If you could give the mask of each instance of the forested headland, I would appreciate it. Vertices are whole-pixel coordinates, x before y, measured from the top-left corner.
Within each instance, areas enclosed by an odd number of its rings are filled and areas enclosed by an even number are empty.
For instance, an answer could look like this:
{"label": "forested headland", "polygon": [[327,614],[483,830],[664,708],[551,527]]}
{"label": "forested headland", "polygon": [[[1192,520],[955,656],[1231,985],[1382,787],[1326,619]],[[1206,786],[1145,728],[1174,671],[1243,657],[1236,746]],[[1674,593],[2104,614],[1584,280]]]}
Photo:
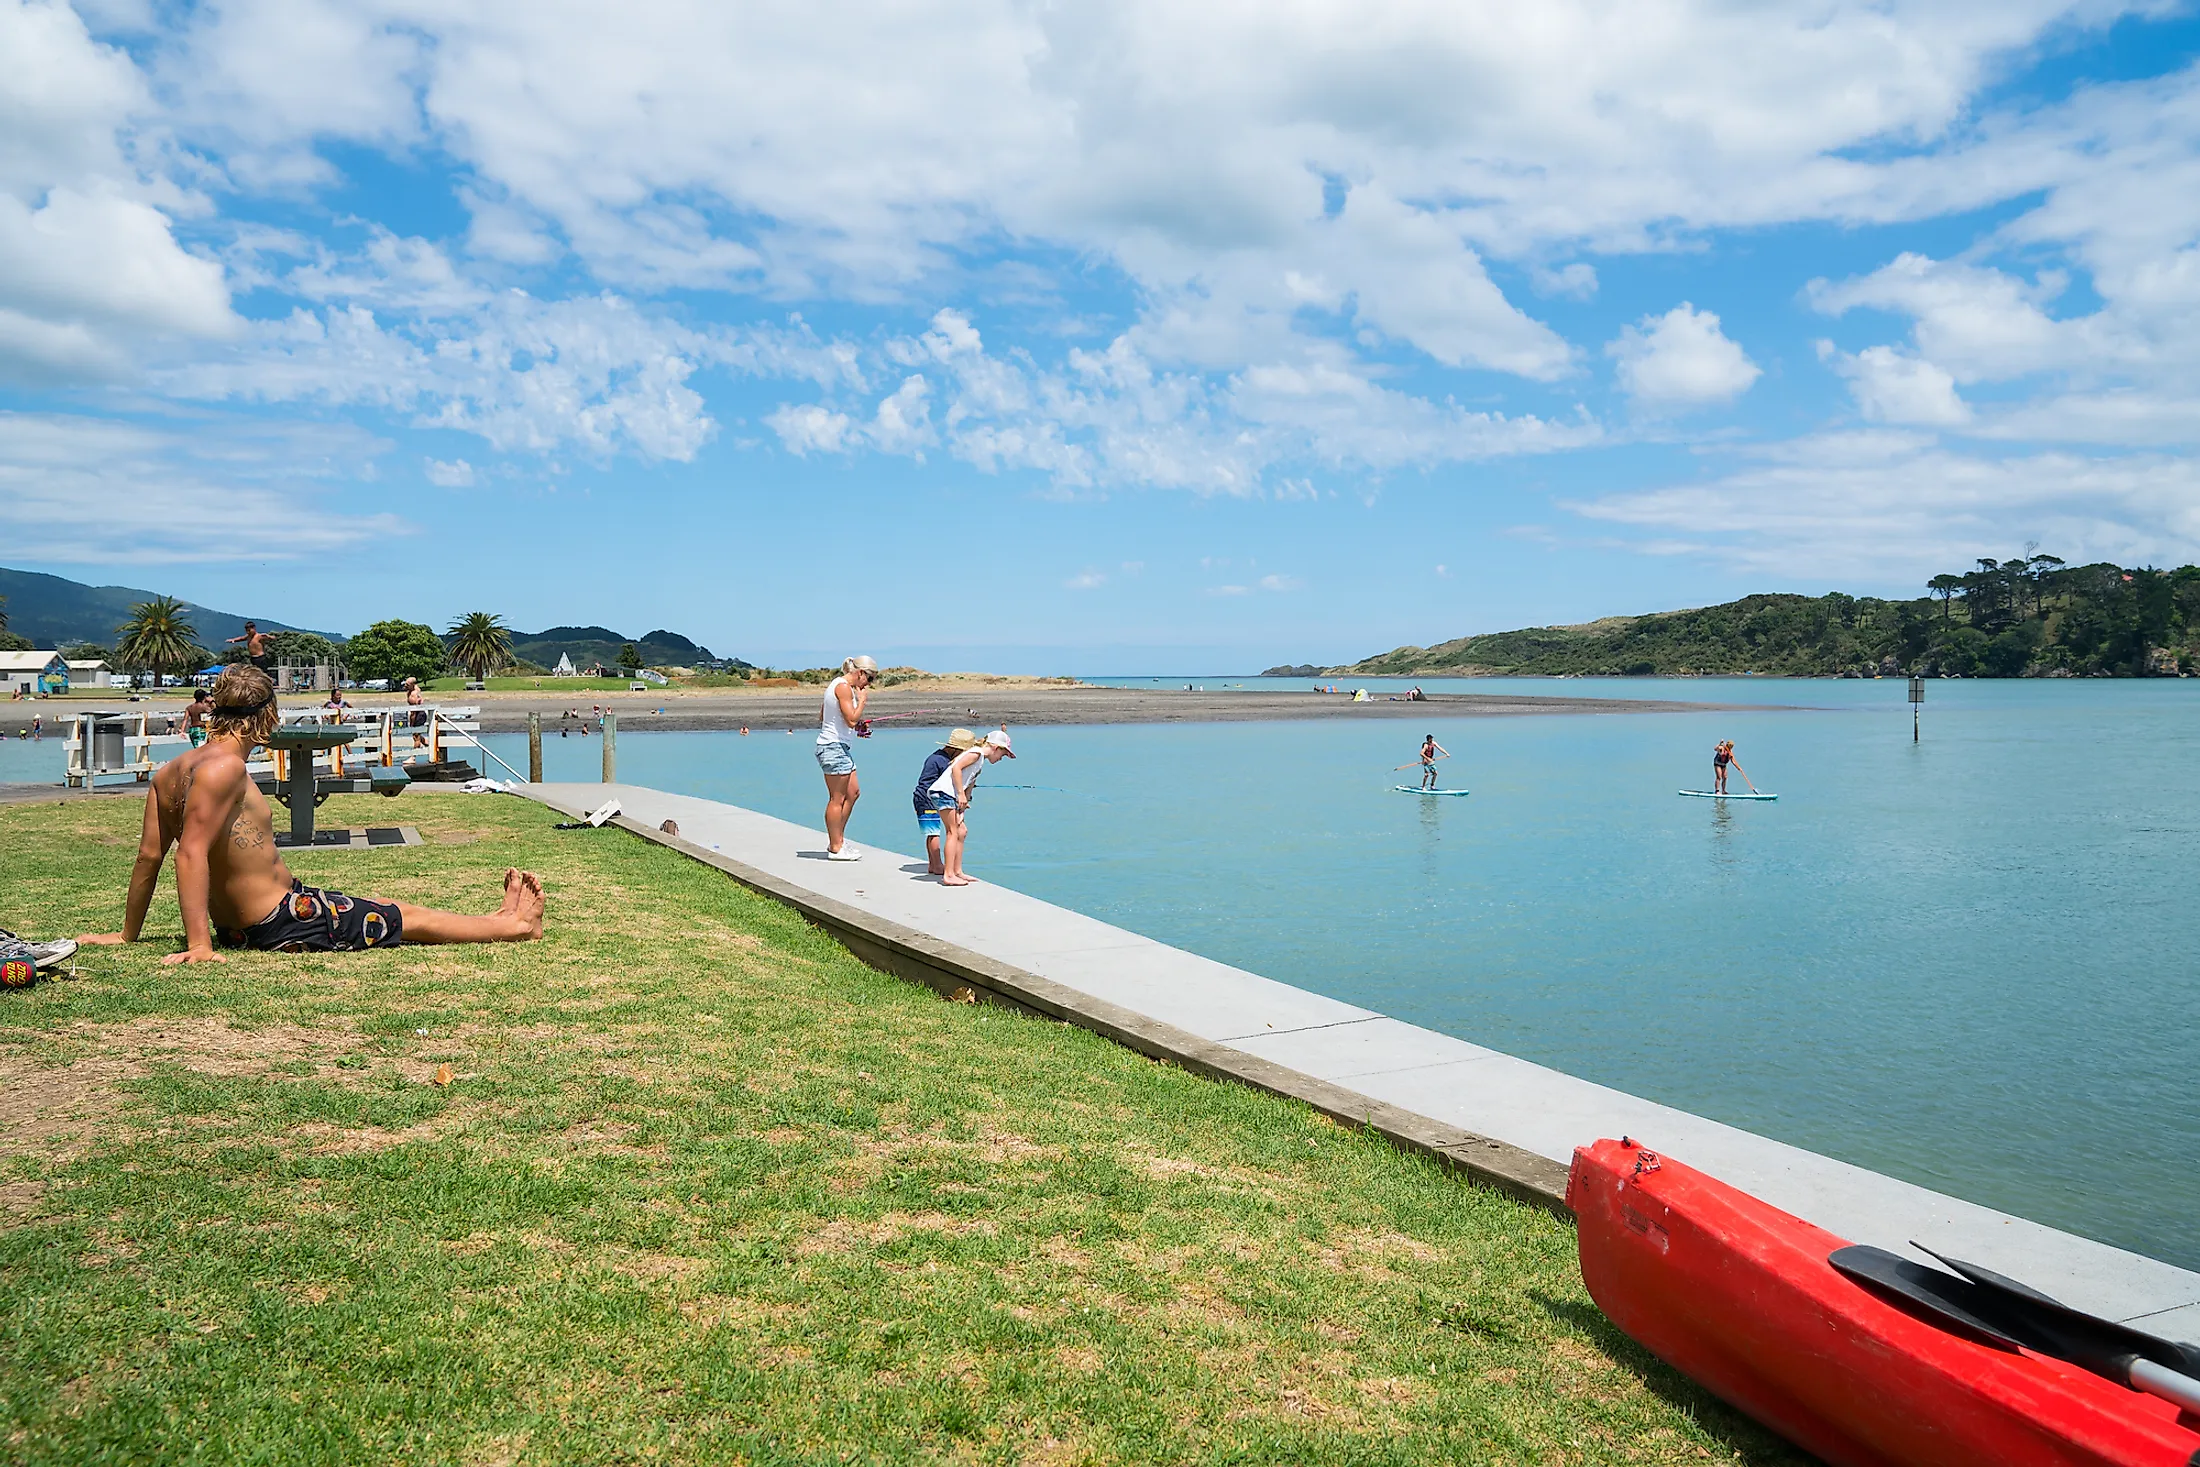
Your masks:
{"label": "forested headland", "polygon": [[1916,600],[1830,595],[1760,594],[1716,606],[1464,637],[1429,647],[1402,647],[1331,672],[1376,675],[1697,675],[1746,673],[1799,676],[2161,676],[2200,673],[2200,566],[2166,570],[2101,563],[2072,566],[2054,556],[2029,553],[2009,560],[1980,559],[1973,571],[1935,576]]}

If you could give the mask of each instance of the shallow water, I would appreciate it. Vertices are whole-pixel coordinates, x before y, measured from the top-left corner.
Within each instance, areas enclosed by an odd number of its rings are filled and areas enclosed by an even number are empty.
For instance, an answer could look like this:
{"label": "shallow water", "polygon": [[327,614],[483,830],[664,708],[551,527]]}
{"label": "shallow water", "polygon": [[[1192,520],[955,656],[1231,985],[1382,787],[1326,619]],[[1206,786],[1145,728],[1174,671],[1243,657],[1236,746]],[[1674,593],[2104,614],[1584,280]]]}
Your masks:
{"label": "shallow water", "polygon": [[[2190,1157],[2200,1151],[2195,954],[2200,936],[2200,685],[2190,681],[1932,682],[1916,746],[1901,680],[1475,680],[1466,689],[1807,705],[1814,710],[1430,720],[1470,798],[1437,800],[1393,792],[1423,730],[1387,720],[1019,729],[1019,759],[988,772],[973,816],[972,872],[1189,949],[1624,1089],[2183,1265],[2200,1268]],[[823,798],[808,734],[629,734],[619,742],[621,778],[816,822]],[[859,749],[867,791],[851,832],[860,843],[917,851],[908,787],[936,732],[883,731]],[[1726,804],[1674,795],[1708,785],[1710,743],[1723,734],[1775,804]],[[549,739],[549,778],[596,778],[599,741]],[[58,746],[33,774],[0,748],[0,779],[57,776]],[[522,764],[523,738],[491,745]]]}

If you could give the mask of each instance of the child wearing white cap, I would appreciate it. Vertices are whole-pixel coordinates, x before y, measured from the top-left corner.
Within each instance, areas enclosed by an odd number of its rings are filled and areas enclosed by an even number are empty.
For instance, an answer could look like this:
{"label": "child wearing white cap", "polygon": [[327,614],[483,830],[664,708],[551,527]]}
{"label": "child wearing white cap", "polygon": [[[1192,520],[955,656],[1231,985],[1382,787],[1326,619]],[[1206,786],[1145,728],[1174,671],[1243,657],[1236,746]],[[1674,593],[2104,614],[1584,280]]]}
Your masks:
{"label": "child wearing white cap", "polygon": [[997,728],[984,739],[952,760],[930,786],[933,807],[940,815],[944,828],[942,851],[944,872],[941,877],[942,886],[964,886],[974,883],[962,870],[962,856],[967,833],[966,816],[977,777],[984,765],[996,762],[1003,757],[1015,757],[1009,733]]}

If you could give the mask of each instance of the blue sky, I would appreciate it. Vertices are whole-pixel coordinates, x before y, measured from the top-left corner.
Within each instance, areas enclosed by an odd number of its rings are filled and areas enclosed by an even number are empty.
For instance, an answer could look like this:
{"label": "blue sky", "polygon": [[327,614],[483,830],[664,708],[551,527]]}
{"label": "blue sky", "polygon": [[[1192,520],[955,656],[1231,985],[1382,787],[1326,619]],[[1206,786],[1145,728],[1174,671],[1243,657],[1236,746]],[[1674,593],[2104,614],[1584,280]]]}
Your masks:
{"label": "blue sky", "polygon": [[257,0],[221,5],[1,3],[0,242],[0,555],[11,565],[171,590],[223,608],[347,632],[382,616],[672,628],[754,661],[821,663],[859,650],[924,664],[1045,672],[1224,671],[1778,590],[1915,593],[1929,575],[2032,543],[2068,558],[2181,564],[2200,552],[2200,27],[2187,8],[2101,4],[1536,5],[769,5]]}

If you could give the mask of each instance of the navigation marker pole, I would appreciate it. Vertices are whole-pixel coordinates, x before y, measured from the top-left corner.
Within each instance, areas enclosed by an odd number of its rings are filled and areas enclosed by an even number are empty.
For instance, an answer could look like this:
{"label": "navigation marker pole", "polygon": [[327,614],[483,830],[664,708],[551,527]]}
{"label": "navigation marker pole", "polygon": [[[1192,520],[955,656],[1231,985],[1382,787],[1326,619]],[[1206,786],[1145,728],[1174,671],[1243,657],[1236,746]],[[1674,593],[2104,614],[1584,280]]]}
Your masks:
{"label": "navigation marker pole", "polygon": [[1910,676],[1908,684],[1908,700],[1913,709],[1913,744],[1919,742],[1919,707],[1924,700],[1924,682],[1922,676]]}

